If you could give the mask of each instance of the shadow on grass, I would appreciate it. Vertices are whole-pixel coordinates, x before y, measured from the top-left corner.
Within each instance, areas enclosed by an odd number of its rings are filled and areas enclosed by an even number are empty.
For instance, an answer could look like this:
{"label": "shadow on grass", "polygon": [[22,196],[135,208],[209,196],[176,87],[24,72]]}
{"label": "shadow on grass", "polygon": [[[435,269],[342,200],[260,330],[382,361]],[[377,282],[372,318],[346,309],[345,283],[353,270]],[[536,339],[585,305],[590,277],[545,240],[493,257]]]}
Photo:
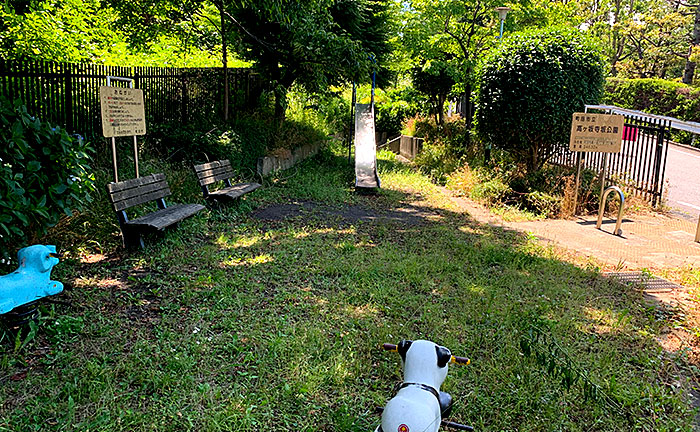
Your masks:
{"label": "shadow on grass", "polygon": [[[61,307],[52,308],[29,354],[6,353],[3,358],[0,424],[23,431],[38,421],[50,430],[62,430],[66,424],[98,430],[372,430],[379,420],[370,413],[385,403],[400,377],[400,358],[377,349],[380,343],[422,338],[434,340],[473,360],[472,366],[451,369],[444,388],[456,397],[453,419],[487,430],[669,430],[689,424],[690,413],[680,391],[684,359],[662,351],[653,337],[668,323],[658,320],[636,291],[562,261],[526,235],[477,223],[465,214],[426,204],[426,197],[417,192],[383,191],[374,197],[352,194],[352,171],[343,158],[327,155],[306,164],[294,176],[278,177],[250,203],[261,205],[249,215],[228,209],[190,219],[158,245],[115,262],[76,265],[63,271],[62,278],[74,280],[65,297],[81,305],[81,312]],[[568,352],[566,360],[623,403],[623,412],[613,412],[604,404],[585,396],[577,386],[567,389],[539,363],[522,355],[520,341],[533,323],[541,327]],[[392,176],[415,176],[405,166],[383,167]],[[23,379],[11,379],[20,367],[27,369]],[[64,317],[82,318],[80,326]]]}

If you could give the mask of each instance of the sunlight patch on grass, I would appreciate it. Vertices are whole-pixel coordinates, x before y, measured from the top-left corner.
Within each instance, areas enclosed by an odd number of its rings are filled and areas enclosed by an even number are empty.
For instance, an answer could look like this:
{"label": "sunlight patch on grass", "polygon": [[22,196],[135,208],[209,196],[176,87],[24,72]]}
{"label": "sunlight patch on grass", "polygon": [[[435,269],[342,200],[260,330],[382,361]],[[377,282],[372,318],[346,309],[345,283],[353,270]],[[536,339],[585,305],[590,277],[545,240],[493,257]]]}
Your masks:
{"label": "sunlight patch on grass", "polygon": [[112,278],[87,278],[81,277],[73,280],[73,286],[77,288],[81,288],[91,286],[102,288],[107,288],[112,289],[121,290],[126,288],[126,284],[122,281]]}
{"label": "sunlight patch on grass", "polygon": [[253,267],[261,264],[272,263],[275,259],[269,254],[263,254],[247,259],[235,257],[230,257],[220,263],[220,268],[233,267],[244,266]]}
{"label": "sunlight patch on grass", "polygon": [[628,311],[624,310],[620,312],[616,312],[609,309],[602,309],[591,307],[584,307],[583,311],[589,322],[583,325],[582,331],[593,332],[600,335],[621,332],[628,332],[632,330],[630,323],[630,318]]}
{"label": "sunlight patch on grass", "polygon": [[356,318],[366,318],[371,315],[378,316],[379,310],[375,307],[367,304],[360,306],[346,305],[343,311],[349,316]]}
{"label": "sunlight patch on grass", "polygon": [[260,242],[262,238],[258,235],[239,236],[235,239],[230,237],[227,233],[222,233],[216,238],[215,243],[221,249],[228,249],[249,248]]}
{"label": "sunlight patch on grass", "polygon": [[95,254],[85,253],[81,253],[79,259],[81,263],[90,264],[98,263],[99,262],[103,261],[106,257],[105,255],[97,253]]}

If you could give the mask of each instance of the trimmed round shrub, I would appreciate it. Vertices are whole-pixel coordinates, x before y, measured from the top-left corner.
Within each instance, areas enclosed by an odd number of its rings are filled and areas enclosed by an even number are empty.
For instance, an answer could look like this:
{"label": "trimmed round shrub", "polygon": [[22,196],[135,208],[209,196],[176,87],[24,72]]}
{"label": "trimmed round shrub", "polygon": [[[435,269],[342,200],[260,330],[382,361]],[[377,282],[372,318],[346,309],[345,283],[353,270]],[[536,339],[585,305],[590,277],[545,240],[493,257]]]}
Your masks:
{"label": "trimmed round shrub", "polygon": [[542,166],[559,146],[568,145],[573,112],[583,111],[584,105],[597,103],[602,93],[604,78],[604,61],[599,49],[579,31],[563,28],[552,28],[516,34],[504,41],[502,45],[485,59],[478,72],[477,103],[476,117],[478,134],[485,141],[512,154],[525,164],[528,172],[534,172]]}

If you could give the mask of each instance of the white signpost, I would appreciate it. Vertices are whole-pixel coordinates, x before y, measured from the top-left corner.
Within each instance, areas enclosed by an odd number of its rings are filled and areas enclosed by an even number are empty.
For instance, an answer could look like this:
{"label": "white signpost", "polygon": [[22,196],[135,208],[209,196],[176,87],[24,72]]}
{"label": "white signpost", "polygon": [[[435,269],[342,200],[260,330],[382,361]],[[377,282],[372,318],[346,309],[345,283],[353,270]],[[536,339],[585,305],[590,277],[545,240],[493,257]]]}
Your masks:
{"label": "white signpost", "polygon": [[[107,86],[101,86],[99,90],[100,95],[103,136],[111,138],[113,158],[114,181],[119,182],[116,151],[116,137],[133,136],[133,144],[135,168],[135,177],[139,178],[139,168],[137,136],[146,134],[145,110],[143,90],[133,88],[134,80],[130,78],[113,77],[107,76]],[[128,82],[129,87],[117,87],[111,86],[112,81]]]}

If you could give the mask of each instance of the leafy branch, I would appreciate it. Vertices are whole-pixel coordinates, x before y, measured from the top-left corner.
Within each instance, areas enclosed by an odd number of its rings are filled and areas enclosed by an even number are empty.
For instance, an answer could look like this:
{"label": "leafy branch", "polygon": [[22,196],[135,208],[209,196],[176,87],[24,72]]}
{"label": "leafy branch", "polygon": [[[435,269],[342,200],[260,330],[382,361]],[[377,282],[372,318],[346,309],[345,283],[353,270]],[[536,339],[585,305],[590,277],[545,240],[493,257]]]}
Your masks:
{"label": "leafy branch", "polygon": [[[569,390],[573,387],[579,387],[583,393],[584,399],[602,403],[616,413],[623,413],[623,404],[616,395],[609,394],[606,390],[591,379],[588,371],[578,366],[572,358],[553,336],[534,324],[527,329],[521,337],[520,346],[522,353],[529,358],[534,358],[537,364],[543,367],[550,376],[556,379],[560,379],[560,384]],[[625,417],[629,417],[629,413],[624,413]]]}

